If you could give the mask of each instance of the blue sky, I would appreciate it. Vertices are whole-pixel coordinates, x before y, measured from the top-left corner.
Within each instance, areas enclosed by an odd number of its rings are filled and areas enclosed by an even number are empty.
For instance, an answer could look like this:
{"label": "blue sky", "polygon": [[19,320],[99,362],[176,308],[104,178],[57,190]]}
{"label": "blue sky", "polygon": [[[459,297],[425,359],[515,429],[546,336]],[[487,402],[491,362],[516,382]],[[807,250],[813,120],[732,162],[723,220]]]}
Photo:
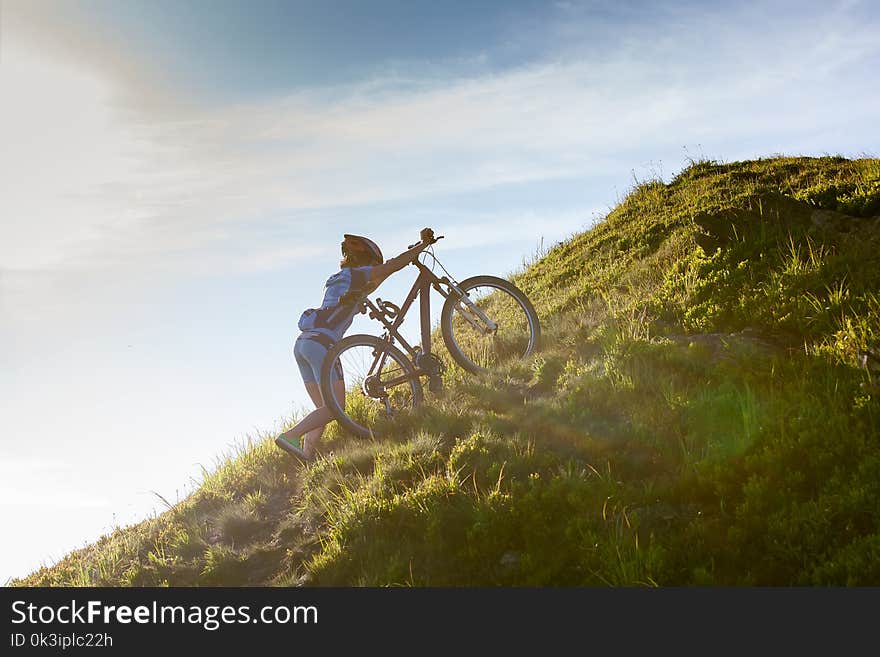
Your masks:
{"label": "blue sky", "polygon": [[[54,1],[0,0],[0,419],[0,515],[22,541],[0,546],[0,582],[54,560],[117,525],[134,522],[161,508],[155,493],[178,500],[235,444],[273,430],[306,407],[306,396],[290,354],[298,313],[320,301],[322,284],[337,261],[342,232],[369,234],[392,256],[413,241],[424,225],[446,235],[437,253],[455,276],[510,273],[538,248],[566,238],[599,220],[639,178],[674,176],[693,157],[728,161],[776,155],[878,155],[880,13],[875,2],[410,2]],[[400,298],[410,281],[401,273],[380,289],[382,298]]]}

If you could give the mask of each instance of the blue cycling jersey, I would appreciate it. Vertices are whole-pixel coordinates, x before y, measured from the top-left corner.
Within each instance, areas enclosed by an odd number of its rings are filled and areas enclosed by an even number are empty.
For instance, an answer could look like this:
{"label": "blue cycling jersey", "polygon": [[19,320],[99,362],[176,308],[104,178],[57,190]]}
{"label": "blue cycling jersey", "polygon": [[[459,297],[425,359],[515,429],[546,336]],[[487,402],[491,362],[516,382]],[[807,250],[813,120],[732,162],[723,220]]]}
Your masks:
{"label": "blue cycling jersey", "polygon": [[298,324],[301,331],[317,331],[330,337],[334,342],[340,340],[352,323],[357,310],[358,302],[369,292],[368,285],[370,278],[371,266],[344,268],[329,278],[326,283],[323,301],[320,308],[310,308],[303,312]]}

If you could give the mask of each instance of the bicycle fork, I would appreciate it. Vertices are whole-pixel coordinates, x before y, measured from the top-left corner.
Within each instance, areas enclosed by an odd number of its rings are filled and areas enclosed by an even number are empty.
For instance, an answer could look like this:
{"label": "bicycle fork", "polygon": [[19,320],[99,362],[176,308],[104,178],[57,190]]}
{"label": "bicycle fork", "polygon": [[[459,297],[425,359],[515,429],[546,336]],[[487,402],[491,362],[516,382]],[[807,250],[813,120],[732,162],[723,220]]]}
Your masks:
{"label": "bicycle fork", "polygon": [[[498,324],[489,318],[455,283],[449,282],[450,287],[456,294],[456,308],[465,320],[479,332],[483,335],[488,335],[496,332],[498,328]],[[482,325],[479,323],[477,318],[482,321]]]}

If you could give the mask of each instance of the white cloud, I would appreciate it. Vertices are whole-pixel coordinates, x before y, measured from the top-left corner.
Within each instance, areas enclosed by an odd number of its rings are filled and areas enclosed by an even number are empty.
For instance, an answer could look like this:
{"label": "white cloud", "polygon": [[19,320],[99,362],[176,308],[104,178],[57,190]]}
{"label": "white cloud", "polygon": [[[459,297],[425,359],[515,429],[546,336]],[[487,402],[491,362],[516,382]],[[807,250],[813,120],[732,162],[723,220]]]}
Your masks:
{"label": "white cloud", "polygon": [[[214,450],[214,436],[241,422],[248,395],[224,396],[188,377],[203,369],[174,335],[186,314],[132,288],[132,280],[145,289],[170,272],[176,284],[188,275],[252,272],[337,253],[338,242],[326,238],[345,222],[370,222],[370,232],[393,243],[401,239],[401,217],[425,219],[447,235],[437,252],[455,274],[477,260],[467,248],[511,243],[536,245],[539,235],[567,233],[588,223],[607,199],[578,194],[544,210],[538,200],[520,209],[502,185],[562,178],[589,180],[595,174],[623,173],[700,142],[708,157],[726,159],[788,151],[877,150],[877,19],[862,20],[866,4],[807,7],[798,2],[785,18],[769,4],[706,10],[697,6],[659,22],[623,26],[612,21],[584,23],[583,10],[566,1],[567,23],[541,35],[530,31],[523,39],[559,39],[547,57],[526,67],[477,76],[417,78],[381,77],[355,85],[295,91],[285,98],[245,99],[233,106],[203,106],[131,53],[74,32],[52,4],[4,3],[0,64],[0,348],[5,399],[31,399],[3,435],[32,435],[31,421],[55,435],[69,428],[80,447],[95,435],[122,449],[153,441],[179,456],[177,436],[199,436],[197,424],[215,423],[204,440]],[[156,348],[156,363],[171,363],[151,378],[119,355],[128,343],[113,331],[142,321],[166,322],[171,339]],[[79,512],[57,515],[50,532],[60,538],[62,523],[72,518],[70,533],[106,524],[103,493],[67,486],[67,499]],[[29,483],[56,474],[18,460],[9,466]],[[484,189],[479,209],[444,200],[443,195]],[[132,427],[130,419],[142,412],[141,397],[163,411]],[[78,354],[75,317],[86,318],[79,330],[98,346]],[[180,396],[181,415],[169,414],[164,399],[157,391]],[[158,466],[145,466],[141,452],[133,462],[151,483]],[[31,320],[26,330],[6,334],[11,318]],[[103,390],[117,414],[94,405]],[[299,308],[299,289],[277,302]],[[0,446],[10,455],[28,441],[8,441]],[[98,369],[103,361],[119,361],[110,375]],[[240,390],[217,374],[216,386]],[[208,398],[178,395],[190,387]],[[16,516],[25,527],[30,509]],[[237,331],[219,321],[217,331]],[[33,5],[47,10],[28,14]]]}
{"label": "white cloud", "polygon": [[[271,266],[293,254],[305,257],[325,253],[315,224],[326,226],[357,214],[358,207],[393,200],[410,200],[507,184],[632,169],[635,158],[700,141],[734,146],[740,143],[816,144],[815,135],[837,128],[842,121],[866,127],[879,100],[863,64],[879,53],[873,25],[855,23],[845,8],[831,8],[810,20],[788,22],[786,30],[761,25],[744,12],[734,14],[722,29],[717,12],[682,14],[666,25],[623,27],[617,38],[604,37],[601,47],[576,48],[572,32],[554,59],[500,74],[421,84],[416,80],[372,80],[359,85],[300,91],[282,99],[246,100],[233,107],[197,108],[170,98],[161,103],[152,90],[141,114],[136,109],[141,80],[125,77],[138,67],[84,69],[73,59],[55,60],[19,44],[4,50],[3,85],[13,102],[3,104],[3,216],[2,260],[7,267],[38,269],[135,266],[234,269]],[[338,207],[336,219],[326,212]]]}
{"label": "white cloud", "polygon": [[[599,208],[583,209],[549,213],[539,213],[532,211],[505,213],[474,213],[467,216],[463,222],[443,224],[443,232],[447,234],[446,239],[438,245],[438,252],[446,253],[453,250],[478,248],[501,244],[522,243],[538,246],[542,238],[546,236],[568,237],[576,232],[587,229],[601,214]],[[548,237],[545,247],[553,246]]]}
{"label": "white cloud", "polygon": [[[3,483],[0,487],[0,507],[47,507],[54,509],[106,508],[112,506],[113,500],[106,495],[96,495],[80,489],[75,482],[70,481],[69,464],[43,459],[13,458],[6,457],[0,464],[0,479]],[[32,484],[40,481],[44,482],[44,487],[35,489]]]}
{"label": "white cloud", "polygon": [[126,208],[120,198],[95,196],[94,190],[125,180],[129,153],[137,148],[133,135],[117,123],[110,108],[111,90],[108,83],[86,72],[48,59],[35,52],[20,54],[8,47],[3,53],[3,64],[0,68],[0,87],[5,98],[0,106],[0,138],[3,144],[0,167],[2,221],[3,239],[0,243],[0,260],[9,268],[42,268],[58,264],[70,250],[87,246],[90,241],[106,239],[106,226],[116,217],[124,218],[125,212],[137,212],[136,208]]}

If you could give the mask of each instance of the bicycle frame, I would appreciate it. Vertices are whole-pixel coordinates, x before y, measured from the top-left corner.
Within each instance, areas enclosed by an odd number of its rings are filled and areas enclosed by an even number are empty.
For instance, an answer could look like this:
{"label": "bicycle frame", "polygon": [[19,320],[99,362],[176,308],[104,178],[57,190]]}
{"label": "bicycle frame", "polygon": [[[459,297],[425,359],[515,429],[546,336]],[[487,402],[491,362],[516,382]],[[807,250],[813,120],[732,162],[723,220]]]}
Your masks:
{"label": "bicycle frame", "polygon": [[[425,389],[421,377],[428,377],[427,392],[442,393],[445,363],[432,353],[431,290],[436,289],[444,298],[439,327],[434,328],[442,338],[450,359],[465,371],[474,374],[490,371],[483,363],[513,355],[522,347],[521,359],[532,353],[540,336],[538,318],[528,298],[512,283],[496,276],[482,275],[468,277],[459,283],[434,255],[433,250],[426,251],[435,262],[427,263],[418,256],[438,239],[423,238],[422,244],[408,246],[407,261],[418,269],[417,276],[400,307],[379,297],[368,298],[375,289],[367,290],[357,303],[356,311],[378,321],[385,328],[382,334],[353,335],[343,338],[330,348],[322,366],[321,392],[331,413],[345,429],[361,437],[374,436],[373,421],[393,419],[398,411],[417,407],[424,401]],[[417,298],[419,302],[420,340],[411,344],[399,332]],[[329,373],[341,364],[346,396],[339,396],[340,388]],[[528,342],[520,345],[522,329],[519,310],[507,306],[514,302],[524,312]],[[357,395],[351,405],[347,404],[349,392]],[[438,266],[445,276],[435,275],[434,266]],[[473,346],[477,351],[477,359],[470,355]],[[498,323],[491,320],[487,315],[497,316]],[[511,330],[507,332],[508,322],[512,317]]]}
{"label": "bicycle frame", "polygon": [[[368,316],[381,322],[386,330],[386,335],[382,337],[392,345],[396,341],[407,351],[413,366],[416,377],[429,376],[429,388],[433,391],[439,391],[442,386],[440,375],[443,365],[431,357],[430,292],[432,287],[445,298],[455,295],[464,302],[465,307],[459,306],[458,310],[471,325],[484,334],[493,333],[497,328],[497,324],[486,316],[480,308],[459,288],[457,283],[447,276],[439,277],[423,263],[416,258],[411,263],[419,269],[419,274],[404,301],[401,307],[377,297],[375,304],[368,297],[361,301],[360,312],[366,313],[369,308]],[[407,313],[417,297],[419,298],[420,326],[420,344],[416,346],[410,345],[399,331]],[[377,353],[369,372],[381,371],[384,366],[384,358]],[[384,381],[384,387],[392,387],[405,381],[411,374]]]}
{"label": "bicycle frame", "polygon": [[[450,294],[441,286],[445,285],[454,290],[454,284],[446,277],[438,277],[431,270],[418,260],[414,260],[413,264],[419,269],[419,274],[400,308],[376,298],[379,307],[367,298],[362,303],[370,311],[368,316],[381,322],[387,331],[388,339],[392,344],[396,341],[406,350],[416,367],[416,373],[420,376],[433,374],[433,372],[418,366],[417,360],[431,354],[430,299],[430,292],[432,287],[446,298]],[[420,344],[415,347],[409,344],[399,331],[407,313],[418,296],[419,300],[420,326]]]}
{"label": "bicycle frame", "polygon": [[[416,259],[411,263],[419,269],[419,274],[400,308],[377,297],[378,308],[368,297],[362,303],[362,313],[369,309],[369,318],[380,320],[387,332],[387,339],[392,345],[396,340],[407,351],[414,365],[417,376],[429,376],[433,378],[437,373],[434,361],[431,357],[430,292],[432,288],[448,299],[453,294],[464,300],[467,309],[460,306],[459,310],[466,320],[483,333],[490,333],[497,329],[497,324],[487,317],[448,276],[439,277],[423,263]],[[415,347],[409,344],[398,331],[417,296],[419,300],[420,324],[420,344]],[[432,364],[430,368],[421,367],[420,361]],[[477,318],[484,324],[479,325]]]}

